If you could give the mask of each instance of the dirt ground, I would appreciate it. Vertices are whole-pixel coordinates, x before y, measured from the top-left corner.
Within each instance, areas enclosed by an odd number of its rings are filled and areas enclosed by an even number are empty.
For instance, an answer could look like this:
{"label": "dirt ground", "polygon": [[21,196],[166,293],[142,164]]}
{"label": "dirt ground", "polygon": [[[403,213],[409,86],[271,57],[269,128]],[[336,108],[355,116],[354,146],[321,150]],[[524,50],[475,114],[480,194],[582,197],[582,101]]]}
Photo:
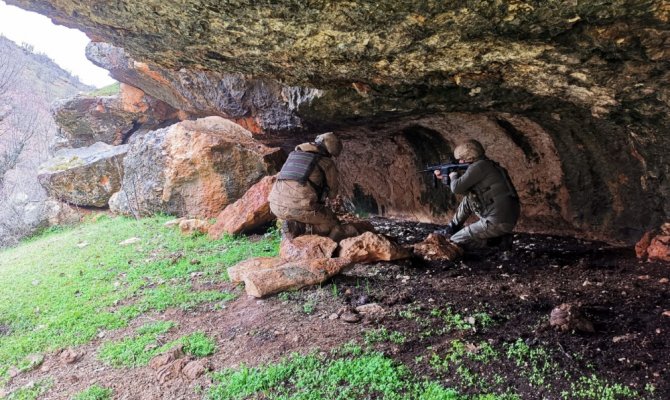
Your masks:
{"label": "dirt ground", "polygon": [[[174,310],[141,318],[125,329],[106,333],[91,344],[73,350],[84,355],[77,363],[65,364],[59,354],[48,354],[40,368],[17,376],[10,382],[9,390],[48,378],[54,383],[42,399],[66,399],[94,384],[114,388],[114,399],[199,399],[211,382],[206,375],[191,381],[181,376],[161,382],[156,371],[149,367],[116,369],[102,364],[96,357],[97,348],[104,341],[121,338],[151,320],[171,320],[180,324],[163,339],[168,341],[198,329],[217,340],[217,352],[207,360],[213,370],[245,364],[255,365],[278,360],[294,352],[328,351],[352,340],[362,343],[366,331],[382,328],[403,333],[408,339],[403,343],[379,342],[375,348],[403,363],[421,377],[436,380],[467,393],[469,389],[453,375],[436,373],[428,364],[417,359],[448,348],[451,341],[457,339],[472,343],[488,342],[493,345],[521,340],[529,346],[541,346],[552,351],[553,360],[561,370],[581,375],[594,373],[610,382],[617,382],[642,391],[646,385],[653,384],[656,392],[643,398],[670,399],[670,317],[662,314],[670,308],[670,264],[637,261],[632,247],[619,247],[575,238],[525,234],[515,234],[513,249],[508,252],[484,252],[468,255],[460,262],[424,262],[417,259],[358,265],[322,285],[260,300],[246,296],[242,288],[220,287],[240,294],[236,300],[220,305],[207,305],[190,311]],[[558,375],[542,386],[532,386],[525,380],[513,378],[516,366],[509,360],[475,372],[486,375],[496,373],[509,377],[491,390],[499,393],[510,387],[524,399],[559,398],[562,390],[569,390],[571,382]],[[440,331],[445,322],[431,316],[431,309],[447,307],[462,314],[484,312],[494,320],[486,329],[462,331]],[[402,245],[418,242],[433,230],[434,226],[377,219],[373,221],[378,231],[396,238]],[[551,310],[563,303],[571,303],[592,324],[594,333],[570,329],[564,331],[548,326]],[[371,315],[359,315],[360,321],[348,322],[334,316],[343,309],[376,302],[384,311]],[[410,312],[418,318],[406,318]]]}

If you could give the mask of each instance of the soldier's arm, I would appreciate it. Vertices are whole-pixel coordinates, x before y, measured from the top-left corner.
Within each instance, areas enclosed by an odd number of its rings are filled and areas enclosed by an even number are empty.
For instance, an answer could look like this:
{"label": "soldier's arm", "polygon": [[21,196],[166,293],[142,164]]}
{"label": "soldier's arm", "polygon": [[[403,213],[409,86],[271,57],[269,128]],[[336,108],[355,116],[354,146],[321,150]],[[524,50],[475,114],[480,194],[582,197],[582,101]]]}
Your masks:
{"label": "soldier's arm", "polygon": [[483,171],[480,164],[477,165],[473,164],[466,170],[464,174],[459,177],[451,180],[450,187],[451,191],[456,194],[465,194],[473,187],[479,182],[483,179]]}
{"label": "soldier's arm", "polygon": [[331,159],[323,158],[321,163],[321,167],[324,172],[325,183],[328,188],[328,198],[334,198],[338,194],[339,186],[339,173],[334,163]]}

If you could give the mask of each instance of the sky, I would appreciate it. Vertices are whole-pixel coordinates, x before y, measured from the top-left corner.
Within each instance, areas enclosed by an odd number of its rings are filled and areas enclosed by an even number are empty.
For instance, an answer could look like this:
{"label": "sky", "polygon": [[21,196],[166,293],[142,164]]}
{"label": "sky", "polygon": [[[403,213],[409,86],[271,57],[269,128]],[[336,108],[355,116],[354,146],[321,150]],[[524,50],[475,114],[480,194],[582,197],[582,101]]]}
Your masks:
{"label": "sky", "polygon": [[109,75],[107,71],[94,65],[85,56],[85,47],[90,41],[84,33],[75,29],[70,29],[63,26],[53,24],[49,18],[33,12],[29,12],[14,6],[6,5],[4,1],[0,1],[0,34],[20,45],[24,43],[32,45],[36,53],[43,53],[53,60],[62,68],[79,77],[81,82],[100,88],[115,82]]}

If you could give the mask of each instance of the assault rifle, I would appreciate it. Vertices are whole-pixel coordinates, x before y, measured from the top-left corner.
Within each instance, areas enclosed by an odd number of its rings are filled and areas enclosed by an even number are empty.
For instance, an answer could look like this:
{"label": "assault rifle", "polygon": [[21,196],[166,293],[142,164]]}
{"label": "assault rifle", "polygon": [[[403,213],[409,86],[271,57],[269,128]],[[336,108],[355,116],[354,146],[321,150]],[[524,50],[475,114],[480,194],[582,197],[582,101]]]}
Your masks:
{"label": "assault rifle", "polygon": [[440,164],[428,166],[424,169],[419,172],[421,173],[430,172],[433,178],[433,187],[437,187],[437,178],[434,174],[434,170],[439,170],[442,176],[442,182],[449,186],[450,182],[449,174],[456,171],[466,170],[470,165],[470,163],[459,163],[449,162],[451,163]]}

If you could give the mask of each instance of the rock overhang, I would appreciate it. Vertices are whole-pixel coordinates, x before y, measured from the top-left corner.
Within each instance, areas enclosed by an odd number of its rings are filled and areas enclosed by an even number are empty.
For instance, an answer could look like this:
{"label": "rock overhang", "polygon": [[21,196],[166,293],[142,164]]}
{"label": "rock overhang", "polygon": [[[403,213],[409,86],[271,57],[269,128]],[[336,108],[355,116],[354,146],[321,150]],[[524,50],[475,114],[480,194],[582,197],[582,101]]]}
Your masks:
{"label": "rock overhang", "polygon": [[[665,157],[670,145],[663,127],[670,125],[669,53],[667,49],[670,8],[663,0],[598,2],[534,1],[489,2],[469,1],[455,3],[394,1],[365,2],[225,1],[191,0],[178,4],[155,1],[97,4],[69,1],[9,0],[13,4],[48,15],[56,22],[85,31],[96,42],[108,42],[126,51],[138,65],[169,72],[179,82],[196,82],[195,91],[207,82],[233,82],[231,86],[272,87],[269,97],[252,95],[249,88],[238,93],[240,99],[253,97],[257,102],[221,102],[227,109],[206,97],[194,96],[196,107],[188,110],[193,116],[216,115],[226,116],[260,132],[343,130],[407,118],[418,118],[446,112],[505,113],[537,123],[556,146],[572,211],[566,218],[585,230],[619,229],[618,237],[641,235],[641,227],[655,226],[670,213],[668,198],[670,194],[670,168]],[[169,83],[155,86],[157,97],[169,103],[188,92]],[[499,126],[525,154],[538,150],[524,148],[523,131],[499,121]],[[147,88],[154,81],[138,87],[153,95]]]}
{"label": "rock overhang", "polygon": [[[50,16],[55,22],[85,31],[94,41],[104,41],[123,48],[136,60],[151,62],[171,70],[186,69],[235,73],[276,80],[286,85],[335,90],[346,87],[368,96],[377,94],[401,96],[410,87],[469,87],[489,83],[515,85],[515,70],[529,70],[568,78],[574,70],[552,71],[556,66],[585,62],[595,51],[612,55],[641,50],[649,60],[667,61],[670,55],[662,50],[670,11],[662,0],[597,2],[534,1],[488,2],[423,2],[388,0],[369,2],[309,1],[278,0],[270,2],[193,0],[177,3],[158,1],[93,3],[64,0],[9,0],[13,4]],[[582,74],[592,79],[595,74]]]}

